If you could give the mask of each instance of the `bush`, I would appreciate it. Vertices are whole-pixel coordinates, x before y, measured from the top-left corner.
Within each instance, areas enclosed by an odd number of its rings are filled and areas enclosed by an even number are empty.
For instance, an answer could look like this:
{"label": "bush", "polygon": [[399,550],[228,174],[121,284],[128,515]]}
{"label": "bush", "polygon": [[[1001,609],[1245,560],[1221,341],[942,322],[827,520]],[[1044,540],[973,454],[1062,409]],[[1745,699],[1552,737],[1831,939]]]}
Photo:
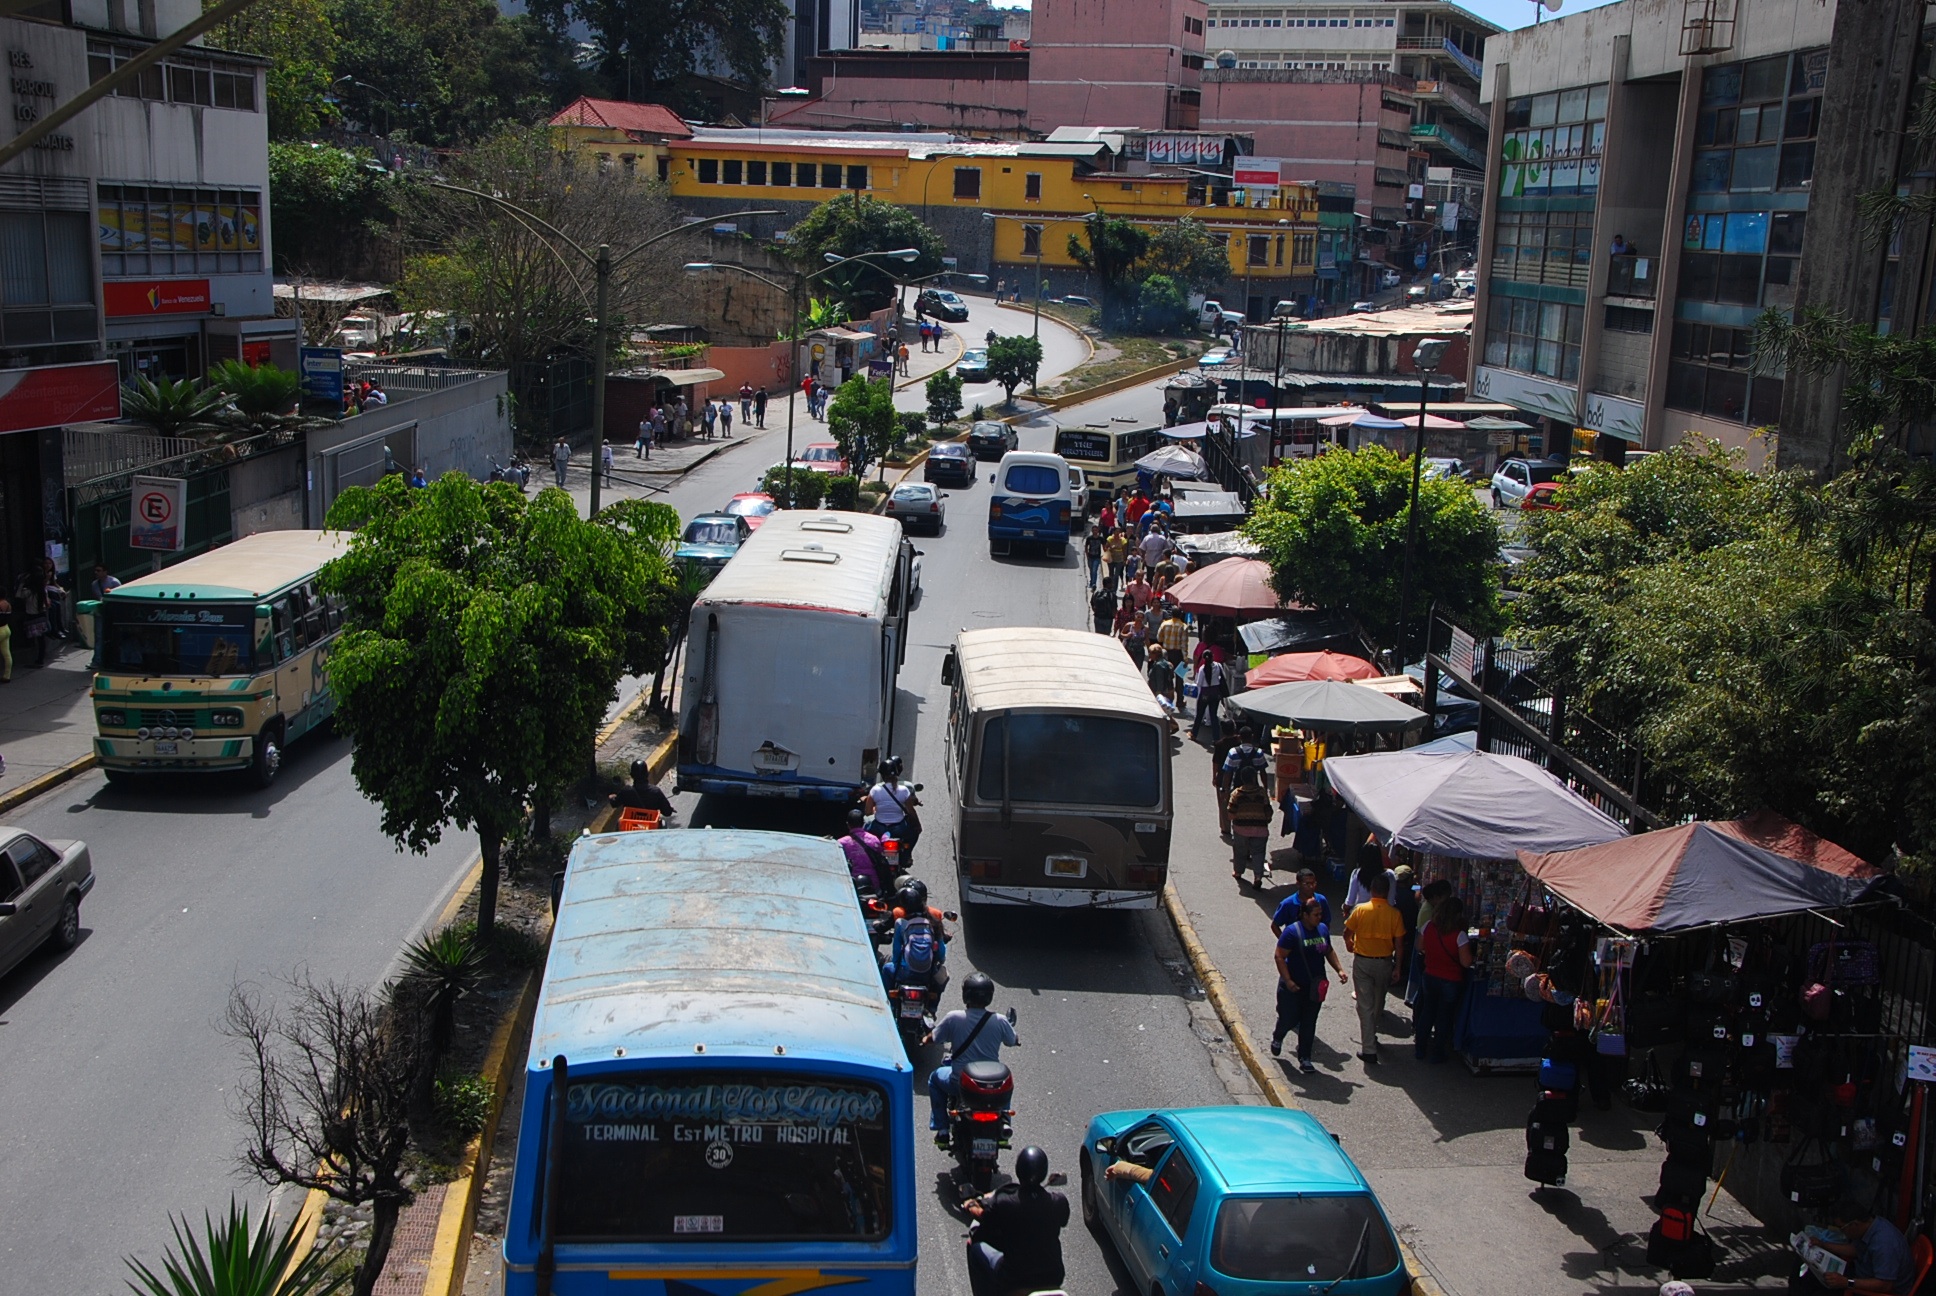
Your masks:
{"label": "bush", "polygon": [[859,483],[854,476],[836,476],[828,479],[826,493],[828,505],[833,509],[852,511],[858,507]]}
{"label": "bush", "polygon": [[451,1133],[466,1137],[481,1132],[490,1114],[490,1107],[494,1097],[494,1088],[490,1081],[479,1075],[447,1072],[435,1079],[433,1093],[433,1109],[438,1122]]}
{"label": "bush", "polygon": [[978,404],[973,407],[970,417],[971,422],[976,422],[985,420],[987,416],[987,411],[985,405]]}
{"label": "bush", "polygon": [[1187,322],[1189,314],[1187,300],[1175,281],[1166,275],[1154,274],[1145,279],[1139,291],[1138,310],[1141,327],[1147,332],[1155,334],[1173,334],[1181,331]]}
{"label": "bush", "polygon": [[928,429],[928,417],[919,411],[906,411],[898,414],[897,419],[898,425],[896,447],[904,447],[914,442],[925,441]]}
{"label": "bush", "polygon": [[769,469],[763,480],[762,489],[774,498],[780,508],[817,508],[827,492],[829,478],[826,474],[796,469],[792,475],[793,488],[792,499],[788,499],[785,485],[786,469],[783,465]]}
{"label": "bush", "polygon": [[962,409],[961,395],[963,384],[961,379],[949,371],[943,369],[929,377],[925,390],[928,404],[927,416],[937,423],[947,423],[958,417]]}

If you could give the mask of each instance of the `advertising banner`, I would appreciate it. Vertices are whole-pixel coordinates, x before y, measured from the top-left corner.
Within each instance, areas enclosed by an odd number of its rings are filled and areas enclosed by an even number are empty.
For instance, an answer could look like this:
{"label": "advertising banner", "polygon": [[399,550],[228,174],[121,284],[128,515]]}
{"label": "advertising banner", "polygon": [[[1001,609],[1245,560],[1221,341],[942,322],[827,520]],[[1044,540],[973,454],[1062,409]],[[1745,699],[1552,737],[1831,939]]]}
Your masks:
{"label": "advertising banner", "polygon": [[114,361],[0,370],[0,433],[65,426],[70,423],[118,419],[121,413],[119,372]]}

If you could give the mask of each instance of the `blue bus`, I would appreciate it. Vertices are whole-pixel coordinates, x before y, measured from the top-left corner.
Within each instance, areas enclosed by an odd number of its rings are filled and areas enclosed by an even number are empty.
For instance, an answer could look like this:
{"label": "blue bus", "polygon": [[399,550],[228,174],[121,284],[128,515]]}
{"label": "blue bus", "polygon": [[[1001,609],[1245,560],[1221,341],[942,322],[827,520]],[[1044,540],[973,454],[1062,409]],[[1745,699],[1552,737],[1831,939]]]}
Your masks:
{"label": "blue bus", "polygon": [[990,501],[988,532],[992,556],[1009,553],[1016,542],[1042,546],[1049,557],[1058,558],[1064,554],[1072,529],[1072,515],[1077,506],[1069,463],[1058,454],[1016,450],[1005,453],[996,470]]}
{"label": "blue bus", "polygon": [[553,1291],[561,1296],[736,1296],[751,1291],[913,1296],[917,1241],[912,1079],[840,847],[825,839],[758,831],[664,830],[582,837],[571,852],[533,1027],[504,1245],[506,1296]]}

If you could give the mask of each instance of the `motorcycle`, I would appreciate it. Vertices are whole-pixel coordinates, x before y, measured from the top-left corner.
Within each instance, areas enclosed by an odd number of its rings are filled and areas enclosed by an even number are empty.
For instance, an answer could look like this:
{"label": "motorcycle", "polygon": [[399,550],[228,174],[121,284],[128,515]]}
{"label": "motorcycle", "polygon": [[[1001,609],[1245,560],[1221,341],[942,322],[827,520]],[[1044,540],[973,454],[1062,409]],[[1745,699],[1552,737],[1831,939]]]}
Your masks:
{"label": "motorcycle", "polygon": [[[1010,1067],[999,1061],[972,1061],[955,1069],[950,1090],[945,1149],[954,1159],[972,1194],[990,1192],[1001,1149],[1011,1147],[1014,1082]],[[1004,1013],[1012,1027],[1017,1017],[1013,1006]]]}
{"label": "motorcycle", "polygon": [[863,877],[855,877],[854,882],[858,902],[872,942],[878,948],[888,945],[892,940],[894,921],[891,908],[882,897],[876,888]]}
{"label": "motorcycle", "polygon": [[530,475],[530,470],[520,457],[514,455],[509,466],[500,465],[493,456],[488,480],[492,482],[507,482],[516,486],[522,494],[528,490]]}
{"label": "motorcycle", "polygon": [[937,1020],[936,1011],[939,995],[927,981],[920,983],[898,983],[890,987],[887,993],[905,1051],[912,1063],[923,1041],[933,1030]]}

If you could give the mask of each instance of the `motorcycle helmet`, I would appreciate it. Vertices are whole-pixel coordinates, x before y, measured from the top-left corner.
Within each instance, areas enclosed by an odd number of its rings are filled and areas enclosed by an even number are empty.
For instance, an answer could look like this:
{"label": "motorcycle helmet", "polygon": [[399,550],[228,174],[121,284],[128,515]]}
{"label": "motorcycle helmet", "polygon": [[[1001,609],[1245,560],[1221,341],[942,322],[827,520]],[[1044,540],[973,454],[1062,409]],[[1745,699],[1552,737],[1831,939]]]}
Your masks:
{"label": "motorcycle helmet", "polygon": [[964,982],[962,988],[962,1000],[967,1007],[985,1009],[992,1003],[995,991],[995,986],[991,978],[983,973],[977,972],[970,975]]}
{"label": "motorcycle helmet", "polygon": [[886,782],[892,782],[899,779],[904,770],[903,760],[897,756],[889,755],[882,760],[878,767],[879,777]]}
{"label": "motorcycle helmet", "polygon": [[862,810],[856,808],[849,811],[847,817],[847,826],[850,831],[862,828],[867,818]]}
{"label": "motorcycle helmet", "polygon": [[1017,1154],[1015,1162],[1015,1176],[1023,1186],[1040,1186],[1046,1182],[1049,1164],[1047,1154],[1039,1147],[1031,1145],[1024,1148]]}
{"label": "motorcycle helmet", "polygon": [[902,897],[911,897],[911,904],[901,906],[909,912],[924,911],[928,908],[929,891],[924,882],[912,876],[903,876],[897,896],[897,905]]}

